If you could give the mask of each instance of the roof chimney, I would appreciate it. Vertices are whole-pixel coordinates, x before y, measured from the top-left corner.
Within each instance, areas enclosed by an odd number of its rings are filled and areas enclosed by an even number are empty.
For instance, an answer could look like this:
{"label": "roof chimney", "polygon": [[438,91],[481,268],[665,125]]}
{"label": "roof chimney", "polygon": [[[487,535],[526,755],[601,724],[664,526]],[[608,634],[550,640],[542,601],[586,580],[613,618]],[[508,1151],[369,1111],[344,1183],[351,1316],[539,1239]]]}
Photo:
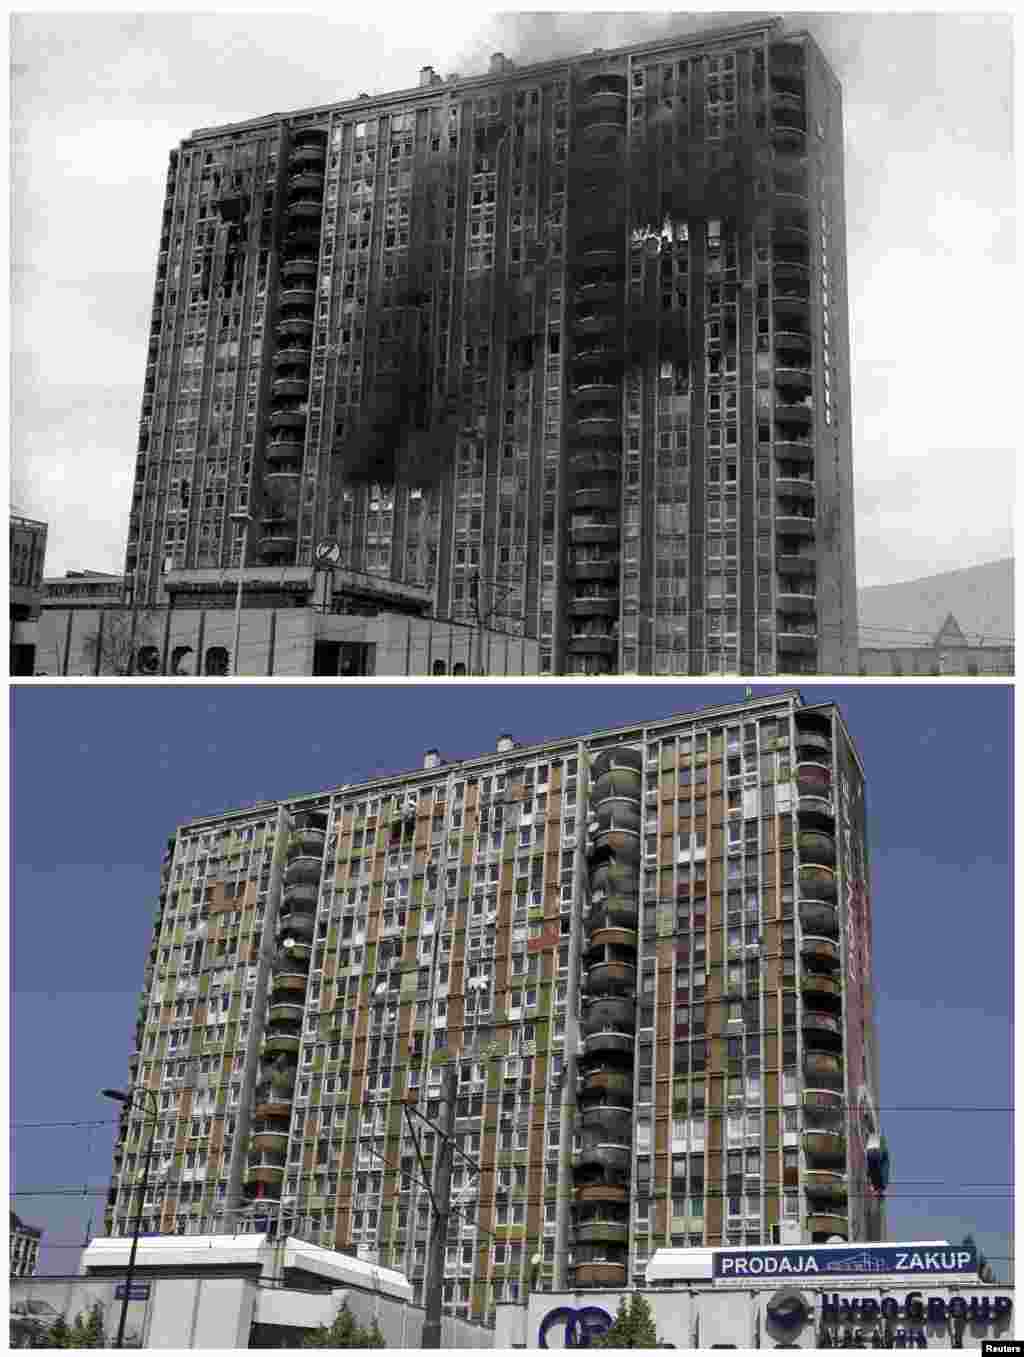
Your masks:
{"label": "roof chimney", "polygon": [[429,749],[424,753],[423,762],[424,769],[434,769],[440,766],[441,762],[439,751],[436,749]]}
{"label": "roof chimney", "polygon": [[498,52],[491,55],[490,62],[490,73],[501,73],[505,68],[505,58],[503,53]]}
{"label": "roof chimney", "polygon": [[420,68],[419,79],[419,83],[420,87],[430,86],[434,82],[434,71],[431,65],[426,65]]}
{"label": "roof chimney", "polygon": [[500,753],[511,751],[515,746],[513,738],[507,734],[501,734],[497,740],[496,751]]}

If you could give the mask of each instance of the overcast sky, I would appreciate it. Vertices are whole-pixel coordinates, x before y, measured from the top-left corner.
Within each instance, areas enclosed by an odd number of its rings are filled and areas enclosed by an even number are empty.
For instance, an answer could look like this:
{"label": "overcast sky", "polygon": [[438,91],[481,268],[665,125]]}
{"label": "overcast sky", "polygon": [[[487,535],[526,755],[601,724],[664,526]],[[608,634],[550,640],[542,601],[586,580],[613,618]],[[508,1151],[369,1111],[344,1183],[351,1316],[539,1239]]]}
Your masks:
{"label": "overcast sky", "polygon": [[[494,49],[522,62],[625,43],[738,18],[737,13],[501,13],[461,6],[363,7],[367,25],[313,14],[187,13],[20,14],[12,22],[12,504],[50,523],[46,573],[83,569],[122,570],[167,153],[195,128],[415,85],[420,66],[477,75]],[[1005,15],[803,14],[799,18],[816,36],[844,86],[859,585],[899,581],[1012,555],[1013,458],[1007,394],[1019,380],[1011,295],[1014,256],[1011,82],[1013,29]]]}

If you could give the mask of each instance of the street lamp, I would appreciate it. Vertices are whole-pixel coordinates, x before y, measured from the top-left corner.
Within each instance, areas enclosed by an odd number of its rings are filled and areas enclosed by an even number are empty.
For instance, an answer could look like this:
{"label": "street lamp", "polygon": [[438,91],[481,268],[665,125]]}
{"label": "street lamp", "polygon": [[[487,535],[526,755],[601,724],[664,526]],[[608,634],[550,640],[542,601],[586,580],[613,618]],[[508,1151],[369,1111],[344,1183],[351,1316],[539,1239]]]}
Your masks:
{"label": "street lamp", "polygon": [[[124,1293],[117,1337],[114,1346],[119,1349],[123,1347],[128,1305],[131,1294],[131,1286],[135,1268],[142,1213],[146,1196],[156,1127],[158,1120],[155,1090],[141,1089],[136,1091],[153,1099],[155,1109],[151,1119],[152,1124],[145,1157],[139,1209],[135,1216],[132,1244],[124,1286]],[[102,1089],[100,1095],[121,1102],[130,1108],[134,1103],[136,1094],[113,1089]]]}
{"label": "street lamp", "polygon": [[256,521],[247,510],[237,510],[229,514],[230,522],[244,525],[243,529],[235,607],[234,645],[232,652],[232,675],[237,676],[239,672],[239,648],[243,584],[247,545],[248,526]]}

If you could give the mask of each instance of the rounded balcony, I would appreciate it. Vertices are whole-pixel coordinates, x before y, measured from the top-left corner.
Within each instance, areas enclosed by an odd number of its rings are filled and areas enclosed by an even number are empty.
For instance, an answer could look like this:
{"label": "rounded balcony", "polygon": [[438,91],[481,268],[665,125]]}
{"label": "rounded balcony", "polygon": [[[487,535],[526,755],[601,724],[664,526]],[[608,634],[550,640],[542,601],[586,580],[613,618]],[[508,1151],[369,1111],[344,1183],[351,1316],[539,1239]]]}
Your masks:
{"label": "rounded balcony", "polygon": [[819,830],[831,834],[835,833],[835,808],[830,798],[826,796],[799,794],[797,808],[800,826],[809,830]]}
{"label": "rounded balcony", "polygon": [[619,575],[619,564],[617,560],[574,562],[568,565],[568,575],[571,580],[590,581],[618,581]]}
{"label": "rounded balcony", "polygon": [[307,975],[302,971],[293,972],[285,970],[274,971],[271,981],[271,1003],[295,1001],[290,998],[296,995],[300,996],[300,1006],[304,996],[308,981]]}
{"label": "rounded balcony", "polygon": [[791,330],[776,326],[774,338],[775,367],[782,368],[792,367],[803,370],[808,370],[812,353],[812,343],[810,335],[802,328]]}
{"label": "rounded balcony", "polygon": [[[594,868],[589,878],[592,899],[596,901],[599,895],[615,896],[620,895],[628,896],[635,902],[638,889],[638,876],[635,868],[612,862],[606,862]],[[633,794],[634,799],[639,800],[640,794],[640,782],[638,776]],[[598,781],[602,779],[605,772],[611,771],[605,763],[597,775]],[[627,771],[616,765],[614,772],[618,774]],[[627,791],[621,790],[619,795],[628,795]]]}
{"label": "rounded balcony", "polygon": [[570,423],[587,436],[591,435],[600,436],[605,430],[619,429],[620,419],[619,412],[610,408],[601,412],[596,408],[570,414]]}
{"label": "rounded balcony", "polygon": [[593,655],[614,656],[618,650],[618,639],[608,634],[602,634],[591,631],[575,631],[570,633],[567,643],[568,653],[578,655]]}
{"label": "rounded balcony", "polygon": [[630,1031],[607,1028],[584,1036],[585,1052],[588,1057],[617,1056],[632,1058],[634,1050],[634,1033]]}
{"label": "rounded balcony", "polygon": [[629,1199],[629,1189],[622,1184],[605,1182],[578,1184],[575,1189],[575,1203],[627,1203]]}
{"label": "rounded balcony", "polygon": [[631,1169],[632,1149],[630,1140],[607,1140],[609,1141],[588,1140],[574,1155],[573,1165],[575,1173],[585,1178],[591,1175],[613,1180],[628,1176]]}
{"label": "rounded balcony", "polygon": [[834,867],[836,858],[835,836],[819,831],[800,831],[797,836],[797,844],[801,860],[813,864]]}
{"label": "rounded balcony", "polygon": [[319,221],[322,213],[322,201],[318,198],[301,197],[290,201],[286,204],[286,213],[289,221]]}
{"label": "rounded balcony", "polygon": [[812,476],[801,477],[793,476],[787,476],[777,473],[775,479],[775,491],[780,500],[787,500],[802,506],[808,503],[814,503],[816,498],[816,482]]}
{"label": "rounded balcony", "polygon": [[839,1130],[803,1130],[803,1147],[807,1157],[807,1163],[820,1167],[825,1167],[831,1164],[838,1167],[846,1166],[846,1135]]}
{"label": "rounded balcony", "polygon": [[311,942],[315,931],[315,920],[312,913],[301,913],[287,912],[279,918],[277,926],[277,933],[280,940],[290,937],[299,942]]}
{"label": "rounded balcony", "polygon": [[841,959],[837,941],[831,937],[813,934],[805,931],[802,935],[800,945],[801,955],[814,960],[831,970],[838,968]]}
{"label": "rounded balcony", "polygon": [[301,472],[304,442],[293,437],[280,436],[273,439],[265,446],[264,459],[267,465],[284,474],[296,474]]}
{"label": "rounded balcony", "polygon": [[633,1077],[630,1071],[604,1062],[582,1070],[578,1079],[578,1098],[613,1096],[618,1101],[632,1103],[633,1097]]}
{"label": "rounded balcony", "polygon": [[643,772],[643,752],[626,746],[617,746],[600,752],[593,759],[591,766],[591,778],[597,780],[604,776],[609,770],[616,769],[630,770],[637,774]]}
{"label": "rounded balcony", "polygon": [[590,1038],[605,1032],[612,1032],[616,1039],[622,1034],[627,1034],[631,1044],[635,1026],[635,1004],[632,999],[618,998],[603,998],[584,1002],[580,1028],[588,1041],[588,1055],[596,1053],[599,1048],[590,1046]]}
{"label": "rounded balcony", "polygon": [[812,1243],[824,1243],[835,1236],[844,1240],[848,1238],[849,1229],[847,1216],[836,1211],[827,1213],[819,1212],[807,1216],[807,1228],[810,1232]]}
{"label": "rounded balcony", "polygon": [[619,489],[614,481],[610,480],[601,485],[579,488],[572,494],[572,509],[578,512],[617,510],[619,505]]}
{"label": "rounded balcony", "polygon": [[777,652],[781,655],[814,655],[817,650],[818,635],[815,624],[800,624],[781,615],[779,618],[776,639]]}
{"label": "rounded balcony", "polygon": [[578,1104],[576,1109],[579,1128],[588,1140],[619,1142],[625,1142],[632,1134],[632,1097],[619,1094],[607,1094],[603,1098]]}
{"label": "rounded balcony", "polygon": [[326,833],[325,829],[311,825],[296,825],[290,837],[287,852],[290,859],[296,855],[314,857],[321,860],[326,840]]}
{"label": "rounded balcony", "polygon": [[592,924],[590,935],[585,947],[585,953],[591,957],[603,959],[605,954],[601,949],[608,946],[635,952],[638,945],[638,933],[632,929],[614,926],[600,926],[595,928]]}
{"label": "rounded balcony", "polygon": [[312,885],[305,881],[288,882],[284,886],[283,901],[283,909],[304,912],[315,912],[318,898],[318,891],[316,885]]}
{"label": "rounded balcony", "polygon": [[314,170],[301,169],[287,177],[287,187],[289,194],[300,196],[321,198],[324,185],[324,175]]}
{"label": "rounded balcony", "polygon": [[809,1198],[826,1210],[832,1204],[845,1210],[848,1200],[848,1186],[841,1172],[822,1169],[805,1170],[803,1182]]}
{"label": "rounded balcony", "polygon": [[594,933],[607,929],[636,935],[638,920],[638,906],[635,898],[611,897],[592,907],[589,923]]}
{"label": "rounded balcony", "polygon": [[798,762],[813,761],[830,768],[832,761],[832,743],[830,734],[820,731],[806,729],[797,724],[795,739]]}
{"label": "rounded balcony", "polygon": [[813,1120],[813,1128],[832,1131],[843,1135],[844,1119],[844,1097],[843,1093],[828,1089],[815,1089],[805,1088],[802,1093],[802,1102],[808,1121]]}
{"label": "rounded balcony", "polygon": [[776,506],[775,525],[777,533],[790,537],[797,537],[809,540],[815,538],[816,528],[816,517],[813,513],[801,512],[796,511],[795,506],[789,504]]}
{"label": "rounded balcony", "polygon": [[272,998],[268,1018],[269,1023],[268,1032],[277,1030],[278,1024],[287,1027],[301,1023],[304,1013],[304,1003],[301,996],[290,994],[284,998]]}
{"label": "rounded balcony", "polygon": [[808,1084],[817,1087],[815,1080],[826,1080],[822,1087],[834,1087],[834,1081],[843,1079],[844,1069],[843,1058],[838,1054],[815,1051],[805,1051],[804,1060],[805,1078]]}
{"label": "rounded balcony", "polygon": [[284,874],[284,881],[288,887],[297,884],[309,884],[318,885],[322,870],[322,862],[319,856],[309,856],[300,854],[292,857],[288,862]]}
{"label": "rounded balcony", "polygon": [[308,376],[285,376],[275,378],[271,387],[272,396],[276,399],[291,398],[304,399],[308,392]]}
{"label": "rounded balcony", "polygon": [[289,1128],[287,1121],[283,1128],[276,1128],[257,1125],[252,1132],[250,1140],[250,1148],[255,1151],[273,1153],[286,1150],[289,1137]]}
{"label": "rounded balcony", "polygon": [[628,82],[626,76],[610,72],[604,72],[593,75],[584,81],[581,90],[581,100],[589,102],[599,97],[603,98],[612,96],[618,100],[624,100],[628,98]]}
{"label": "rounded balcony", "polygon": [[301,1034],[275,1033],[268,1032],[264,1037],[263,1052],[264,1056],[279,1055],[292,1055],[297,1057],[301,1047]]}
{"label": "rounded balcony", "polygon": [[310,348],[302,346],[286,346],[276,350],[273,356],[274,369],[295,368],[308,373],[311,357]]}
{"label": "rounded balcony", "polygon": [[815,590],[795,590],[785,580],[776,587],[776,606],[780,615],[786,617],[792,616],[801,619],[816,614],[817,594]]}
{"label": "rounded balcony", "polygon": [[312,335],[314,324],[312,320],[305,317],[289,316],[279,318],[276,329],[276,333],[283,338],[287,339],[297,336],[308,337]]}
{"label": "rounded balcony", "polygon": [[842,1046],[842,1028],[840,1019],[830,1014],[804,1007],[801,1019],[806,1051],[814,1050],[835,1051]]}
{"label": "rounded balcony", "polygon": [[774,416],[777,421],[783,421],[797,430],[809,428],[813,422],[813,408],[809,397],[801,401],[793,398],[792,392],[783,393],[776,390],[774,410]]}
{"label": "rounded balcony", "polygon": [[816,575],[817,555],[811,551],[801,554],[793,553],[776,555],[776,569],[781,576],[807,577]]}
{"label": "rounded balcony", "polygon": [[294,1084],[280,1088],[263,1088],[257,1091],[254,1114],[257,1119],[272,1120],[284,1120],[286,1133],[292,1113],[292,1097],[294,1090]]}
{"label": "rounded balcony", "polygon": [[312,954],[311,939],[300,938],[295,932],[289,934],[281,934],[280,938],[289,966],[301,967],[308,971],[309,964]]}
{"label": "rounded balcony", "polygon": [[269,426],[275,430],[291,429],[296,430],[305,428],[307,417],[306,411],[299,409],[277,409],[271,411],[268,421]]}
{"label": "rounded balcony", "polygon": [[830,762],[817,759],[798,760],[794,769],[799,797],[809,797],[830,798],[832,790],[832,772]]}
{"label": "rounded balcony", "polygon": [[601,772],[592,769],[593,782],[590,795],[591,807],[596,808],[609,799],[627,800],[633,804],[639,817],[639,806],[642,790],[640,770],[628,766],[603,764]]}
{"label": "rounded balcony", "polygon": [[290,308],[301,313],[310,314],[314,311],[316,302],[316,290],[311,286],[292,286],[285,289],[280,293],[279,300],[281,306]]}
{"label": "rounded balcony", "polygon": [[324,147],[311,145],[294,146],[289,153],[288,159],[289,169],[296,173],[307,171],[322,172],[326,162],[326,152]]}
{"label": "rounded balcony", "polygon": [[597,997],[608,995],[629,994],[635,990],[636,980],[636,965],[620,960],[603,960],[588,963],[584,981],[587,994]]}
{"label": "rounded balcony", "polygon": [[838,938],[838,912],[834,905],[823,901],[810,899],[799,899],[798,910],[802,929],[810,935],[832,939]]}
{"label": "rounded balcony", "polygon": [[567,609],[567,613],[570,618],[581,617],[601,617],[610,618],[618,616],[620,606],[618,596],[614,594],[606,594],[598,596],[591,595],[577,596],[570,598]]}
{"label": "rounded balcony", "polygon": [[623,132],[627,124],[627,109],[624,103],[613,97],[607,97],[601,101],[596,100],[589,106],[578,112],[574,123],[577,133],[589,139],[596,135],[618,134]]}
{"label": "rounded balcony", "polygon": [[[260,1159],[248,1164],[245,1175],[245,1182],[249,1185],[260,1183],[279,1186],[283,1180],[285,1172],[284,1155],[276,1156],[265,1152]],[[280,1162],[274,1162],[279,1158]]]}
{"label": "rounded balcony", "polygon": [[281,277],[286,285],[297,283],[303,280],[315,279],[318,272],[318,260],[313,256],[296,255],[283,261],[280,269]]}
{"label": "rounded balcony", "polygon": [[840,982],[831,976],[804,969],[800,978],[800,987],[806,1001],[836,1010],[840,1004],[842,991]]}
{"label": "rounded balcony", "polygon": [[617,547],[620,535],[620,527],[617,521],[609,522],[579,521],[578,516],[574,516],[569,525],[568,541],[574,546],[587,545],[598,545],[613,548]]}
{"label": "rounded balcony", "polygon": [[580,1290],[591,1288],[616,1287],[625,1287],[627,1279],[627,1266],[625,1261],[621,1262],[602,1261],[596,1262],[577,1263],[575,1269],[576,1287]]}
{"label": "rounded balcony", "polygon": [[628,1244],[629,1234],[629,1221],[623,1220],[594,1218],[577,1221],[574,1227],[574,1238],[577,1244],[584,1243]]}
{"label": "rounded balcony", "polygon": [[799,894],[807,899],[822,900],[834,903],[837,897],[837,888],[834,872],[826,868],[807,865],[805,864],[798,869]]}
{"label": "rounded balcony", "polygon": [[776,430],[773,446],[773,450],[776,461],[787,464],[813,465],[815,449],[813,441],[808,438],[793,437],[787,432]]}

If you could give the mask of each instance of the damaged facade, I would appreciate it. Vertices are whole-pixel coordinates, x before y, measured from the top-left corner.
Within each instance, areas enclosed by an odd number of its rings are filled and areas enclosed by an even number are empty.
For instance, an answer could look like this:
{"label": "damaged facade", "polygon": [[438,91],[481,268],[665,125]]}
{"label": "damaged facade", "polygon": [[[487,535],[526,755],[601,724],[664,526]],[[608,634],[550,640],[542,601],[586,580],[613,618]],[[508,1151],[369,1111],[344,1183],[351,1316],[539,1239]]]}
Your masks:
{"label": "damaged facade", "polygon": [[157,601],[165,567],[194,569],[310,563],[317,541],[338,538],[346,567],[432,590],[435,614],[539,639],[541,672],[711,673],[852,672],[857,662],[840,88],[813,40],[773,21],[518,68],[497,54],[485,76],[442,79],[426,67],[414,89],[194,133],[170,158],[126,567],[140,601]]}

